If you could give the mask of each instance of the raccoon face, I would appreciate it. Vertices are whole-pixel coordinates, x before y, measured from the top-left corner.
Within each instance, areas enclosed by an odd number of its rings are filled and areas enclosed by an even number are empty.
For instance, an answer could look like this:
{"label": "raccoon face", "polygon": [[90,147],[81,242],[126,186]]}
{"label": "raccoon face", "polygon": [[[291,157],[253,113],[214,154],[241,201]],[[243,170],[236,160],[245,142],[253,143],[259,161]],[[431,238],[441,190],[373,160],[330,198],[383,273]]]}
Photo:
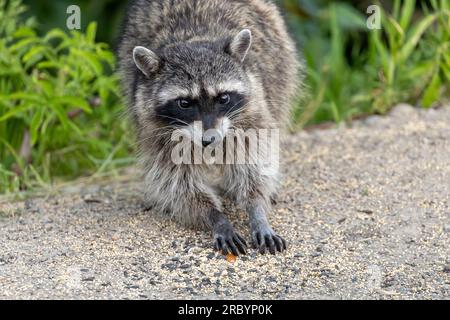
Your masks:
{"label": "raccoon face", "polygon": [[233,124],[233,120],[248,103],[250,95],[250,83],[243,64],[251,45],[252,36],[249,30],[242,30],[234,39],[215,42],[193,42],[176,44],[155,52],[143,47],[135,47],[133,54],[135,63],[140,72],[137,95],[145,109],[139,113],[154,122],[173,130],[178,129],[184,130],[195,143],[206,146],[212,143],[218,143],[226,136],[227,132]]}

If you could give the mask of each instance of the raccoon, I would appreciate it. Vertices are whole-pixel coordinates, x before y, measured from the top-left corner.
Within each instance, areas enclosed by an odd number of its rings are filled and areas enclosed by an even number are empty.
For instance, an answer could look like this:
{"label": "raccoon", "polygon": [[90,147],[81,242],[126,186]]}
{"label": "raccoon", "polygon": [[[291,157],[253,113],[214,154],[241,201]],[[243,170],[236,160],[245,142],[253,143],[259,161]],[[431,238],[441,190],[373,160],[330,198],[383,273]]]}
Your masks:
{"label": "raccoon", "polygon": [[[247,244],[244,238],[236,232],[223,210],[224,197],[230,197],[248,213],[253,245],[263,254],[267,252],[273,253],[286,251],[286,241],[271,228],[266,215],[271,211],[272,201],[278,190],[279,180],[278,170],[268,171],[258,163],[230,164],[175,164],[172,157],[174,143],[170,136],[177,130],[193,135],[193,145],[209,146],[224,143],[234,129],[266,129],[283,128],[288,120],[290,105],[299,87],[301,68],[294,43],[288,33],[284,22],[275,4],[267,0],[135,0],[129,6],[118,50],[120,71],[131,115],[137,135],[140,160],[143,168],[145,187],[143,191],[146,205],[154,211],[175,219],[182,225],[197,228],[207,228],[212,231],[215,249],[226,254],[246,254]],[[213,138],[204,134],[209,129],[219,132]],[[203,127],[199,134],[193,134],[197,123]],[[219,179],[211,179],[211,170]]]}

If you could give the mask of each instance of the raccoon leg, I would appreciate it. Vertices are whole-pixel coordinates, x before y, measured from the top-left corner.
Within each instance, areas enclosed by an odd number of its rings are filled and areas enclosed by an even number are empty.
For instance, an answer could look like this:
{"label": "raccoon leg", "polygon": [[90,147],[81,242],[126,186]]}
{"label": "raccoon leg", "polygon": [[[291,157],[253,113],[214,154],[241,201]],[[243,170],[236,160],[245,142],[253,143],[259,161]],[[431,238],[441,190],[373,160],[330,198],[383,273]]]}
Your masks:
{"label": "raccoon leg", "polygon": [[249,221],[253,244],[263,254],[267,251],[273,254],[286,250],[286,241],[275,232],[271,227],[266,215],[271,209],[271,199],[275,193],[277,183],[276,175],[272,176],[264,175],[260,168],[253,166],[246,166],[226,166],[225,173],[222,183],[222,187],[237,203],[245,208],[249,216]]}
{"label": "raccoon leg", "polygon": [[246,254],[246,247],[247,245],[245,241],[234,229],[230,222],[224,214],[214,208],[209,215],[209,222],[211,227],[213,231],[215,249],[222,252],[223,254],[227,254],[231,253],[236,256],[240,254]]}
{"label": "raccoon leg", "polygon": [[264,200],[257,200],[250,203],[247,207],[247,211],[249,215],[249,219],[253,243],[256,248],[258,248],[261,254],[265,254],[267,250],[272,254],[276,254],[276,251],[283,252],[287,247],[286,241],[273,230],[270,225],[267,218],[264,204]]}

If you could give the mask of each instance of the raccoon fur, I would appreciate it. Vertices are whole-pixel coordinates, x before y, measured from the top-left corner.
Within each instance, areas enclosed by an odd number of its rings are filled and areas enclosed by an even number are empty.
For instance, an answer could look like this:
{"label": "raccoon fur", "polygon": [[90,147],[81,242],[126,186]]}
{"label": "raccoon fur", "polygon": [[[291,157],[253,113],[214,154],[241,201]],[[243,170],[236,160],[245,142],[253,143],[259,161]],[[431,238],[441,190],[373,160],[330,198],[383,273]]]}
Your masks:
{"label": "raccoon fur", "polygon": [[[300,68],[294,43],[289,36],[282,18],[275,4],[267,0],[135,0],[130,4],[119,44],[119,65],[130,113],[137,133],[140,160],[143,168],[145,187],[143,191],[146,203],[152,210],[174,218],[184,226],[212,229],[215,248],[226,254],[245,254],[247,245],[243,237],[236,232],[223,211],[222,202],[225,195],[247,210],[253,243],[261,253],[286,250],[286,242],[270,226],[267,217],[278,189],[279,175],[277,171],[268,173],[259,163],[214,165],[202,164],[175,164],[170,157],[175,144],[170,139],[175,129],[190,133],[197,122],[202,124],[202,130],[213,129],[220,133],[217,141],[201,135],[192,138],[205,147],[212,143],[223,143],[232,129],[265,129],[284,128],[288,119],[290,106],[299,88]],[[211,179],[212,170],[218,179]]]}

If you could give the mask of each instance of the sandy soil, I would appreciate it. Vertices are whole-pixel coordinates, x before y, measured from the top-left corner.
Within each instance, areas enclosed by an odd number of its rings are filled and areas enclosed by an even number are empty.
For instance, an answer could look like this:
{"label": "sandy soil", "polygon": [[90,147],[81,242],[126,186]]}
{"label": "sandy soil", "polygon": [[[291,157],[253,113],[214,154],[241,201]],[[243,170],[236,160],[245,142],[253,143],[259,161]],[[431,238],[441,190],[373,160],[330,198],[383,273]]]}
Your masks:
{"label": "sandy soil", "polygon": [[[52,298],[75,299],[162,299],[167,298],[248,299],[449,299],[450,269],[450,108],[426,111],[419,111],[406,106],[398,106],[387,118],[373,117],[354,123],[352,127],[304,132],[288,137],[283,158],[285,177],[283,191],[271,218],[274,228],[289,241],[289,249],[284,255],[260,255],[254,250],[232,264],[211,249],[211,234],[179,228],[174,222],[161,220],[142,209],[139,180],[69,188],[61,194],[14,203],[0,199],[0,299],[33,299]],[[232,222],[248,238],[245,215],[241,212],[231,213]]]}

